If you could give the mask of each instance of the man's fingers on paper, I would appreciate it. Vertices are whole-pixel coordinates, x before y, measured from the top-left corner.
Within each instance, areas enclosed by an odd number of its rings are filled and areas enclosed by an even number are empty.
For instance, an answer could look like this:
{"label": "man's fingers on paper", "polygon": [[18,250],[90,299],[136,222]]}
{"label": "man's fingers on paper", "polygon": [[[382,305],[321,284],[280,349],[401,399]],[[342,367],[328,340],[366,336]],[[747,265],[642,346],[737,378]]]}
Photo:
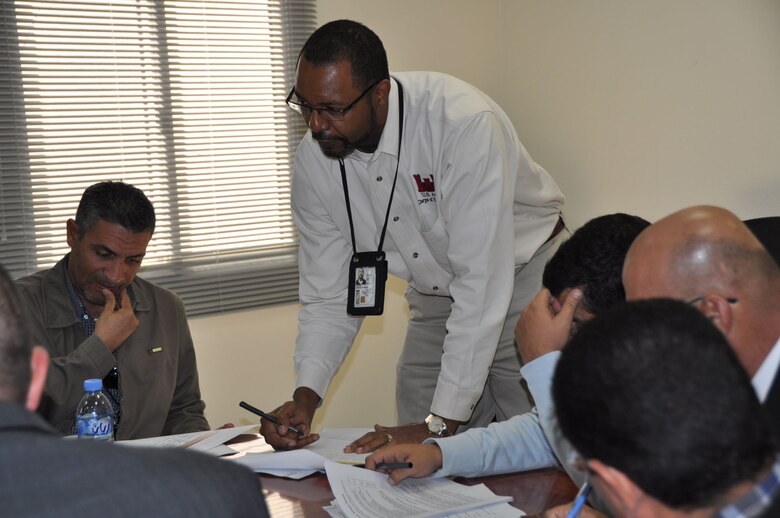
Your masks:
{"label": "man's fingers on paper", "polygon": [[280,435],[285,435],[289,433],[289,426],[293,426],[298,430],[303,433],[303,436],[307,436],[310,431],[310,418],[305,410],[297,403],[293,401],[288,401],[271,413],[277,419],[276,427]]}
{"label": "man's fingers on paper", "polygon": [[284,435],[279,433],[274,425],[267,420],[263,420],[261,427],[261,433],[264,437],[267,444],[271,445],[276,450],[294,450],[308,445],[318,440],[319,434],[311,434],[304,436],[300,436],[291,431]]}
{"label": "man's fingers on paper", "polygon": [[310,434],[305,436],[301,437],[294,435],[295,439],[295,448],[300,448],[308,445],[315,442],[319,439],[319,434]]}
{"label": "man's fingers on paper", "polygon": [[369,432],[346,446],[343,451],[346,453],[364,453],[373,451],[385,445],[389,442],[387,436],[384,432],[378,432]]}

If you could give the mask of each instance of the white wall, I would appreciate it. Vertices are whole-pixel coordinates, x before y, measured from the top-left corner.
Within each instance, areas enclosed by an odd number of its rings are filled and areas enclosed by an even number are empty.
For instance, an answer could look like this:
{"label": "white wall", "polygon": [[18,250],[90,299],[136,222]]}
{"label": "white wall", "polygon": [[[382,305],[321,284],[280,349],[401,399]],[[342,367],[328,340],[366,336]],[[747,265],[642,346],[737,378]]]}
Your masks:
{"label": "white wall", "polygon": [[[506,109],[531,155],[553,175],[567,195],[566,215],[572,228],[603,212],[625,211],[655,219],[678,208],[697,203],[713,203],[730,208],[743,218],[779,214],[780,180],[780,1],[734,2],[730,0],[591,0],[584,2],[554,0],[320,0],[319,19],[352,18],[367,24],[384,40],[392,70],[438,70],[457,75],[486,91]],[[241,398],[268,410],[289,397],[294,380],[292,358],[296,327],[296,304],[191,320],[207,414],[214,426],[229,421],[250,423],[250,416],[236,406]],[[385,317],[369,319],[316,420],[314,427],[394,424],[394,367],[402,341],[407,317],[402,294],[403,283],[394,280],[390,286]]]}
{"label": "white wall", "polygon": [[564,1],[560,0],[502,1],[501,32],[508,35],[501,68],[503,89],[497,98],[515,123],[520,137],[536,160],[552,173],[568,197],[566,213],[576,227],[594,215],[625,210],[654,220],[680,207],[703,203],[726,206],[743,218],[780,214],[777,202],[780,192],[780,2],[769,0],[734,2],[730,0],[656,0],[652,2],[615,0]]}

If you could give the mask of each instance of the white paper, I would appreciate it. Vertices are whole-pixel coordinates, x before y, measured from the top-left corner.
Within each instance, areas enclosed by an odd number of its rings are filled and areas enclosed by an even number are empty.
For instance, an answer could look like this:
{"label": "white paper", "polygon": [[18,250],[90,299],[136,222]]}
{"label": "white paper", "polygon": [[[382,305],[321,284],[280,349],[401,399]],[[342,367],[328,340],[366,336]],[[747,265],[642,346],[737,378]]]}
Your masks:
{"label": "white paper", "polygon": [[294,469],[316,471],[323,468],[325,460],[322,456],[305,449],[280,452],[251,453],[238,457],[231,457],[231,459],[256,471],[263,471],[267,469],[286,470]]}
{"label": "white paper", "polygon": [[[496,504],[510,502],[512,498],[495,495],[483,485],[469,486],[458,484],[448,479],[408,479],[395,486],[389,485],[387,475],[364,469],[328,461],[325,465],[327,476],[339,509],[346,518],[359,518],[370,515],[375,518],[396,518],[401,515],[407,518],[428,518],[454,516],[465,511],[473,511],[471,516],[491,516],[488,514],[473,514],[475,510]],[[483,513],[490,510],[484,508]]]}
{"label": "white paper", "polygon": [[116,444],[124,446],[153,447],[167,448],[172,447],[185,448],[208,453],[213,449],[224,452],[220,447],[226,442],[259,426],[255,424],[245,426],[230,428],[172,435],[131,440],[116,441]]}
{"label": "white paper", "polygon": [[298,479],[318,471],[324,470],[326,461],[330,460],[336,462],[351,464],[363,463],[368,454],[348,454],[343,452],[343,448],[349,443],[367,433],[370,429],[327,429],[320,433],[320,439],[302,449],[287,451],[275,451],[261,440],[256,442],[238,444],[231,446],[244,454],[231,457],[232,460],[248,467],[254,471]]}

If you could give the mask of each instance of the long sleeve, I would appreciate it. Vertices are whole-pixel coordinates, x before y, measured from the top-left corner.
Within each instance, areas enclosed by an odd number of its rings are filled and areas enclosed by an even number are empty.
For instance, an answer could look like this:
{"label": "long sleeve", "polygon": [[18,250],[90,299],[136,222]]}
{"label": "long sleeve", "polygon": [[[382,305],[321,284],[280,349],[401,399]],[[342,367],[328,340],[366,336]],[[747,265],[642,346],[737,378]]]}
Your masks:
{"label": "long sleeve", "polygon": [[449,294],[454,300],[447,324],[448,333],[444,342],[441,370],[431,410],[438,415],[462,421],[467,421],[482,392],[498,343],[513,291],[514,259],[514,232],[512,214],[514,184],[513,153],[493,113],[485,112],[474,117],[469,125],[449,143],[451,168],[442,173],[439,180],[440,208],[449,239],[447,255],[454,277],[449,287]]}
{"label": "long sleeve", "polygon": [[351,256],[351,246],[332,220],[326,208],[321,202],[322,193],[317,191],[309,182],[307,175],[306,152],[302,148],[297,155],[293,183],[293,212],[299,236],[299,263],[300,277],[299,294],[302,306],[299,312],[299,328],[295,351],[296,387],[304,386],[313,390],[323,399],[329,385],[350,349],[363,319],[347,315],[348,260]]}
{"label": "long sleeve", "polygon": [[481,476],[545,468],[557,465],[557,461],[551,450],[541,429],[536,411],[532,411],[513,417],[506,421],[491,424],[484,428],[474,428],[448,438],[426,440],[438,444],[442,452],[443,466],[432,476]]}
{"label": "long sleeve", "polygon": [[429,440],[437,443],[442,451],[443,467],[433,475],[438,476],[458,475],[463,476],[480,476],[545,468],[560,465],[542,423],[543,418],[549,420],[554,417],[550,392],[550,382],[560,353],[551,353],[526,364],[522,369],[529,385],[533,385],[532,393],[538,406],[531,411],[514,417],[506,421],[494,423],[485,428],[474,428],[450,438]]}

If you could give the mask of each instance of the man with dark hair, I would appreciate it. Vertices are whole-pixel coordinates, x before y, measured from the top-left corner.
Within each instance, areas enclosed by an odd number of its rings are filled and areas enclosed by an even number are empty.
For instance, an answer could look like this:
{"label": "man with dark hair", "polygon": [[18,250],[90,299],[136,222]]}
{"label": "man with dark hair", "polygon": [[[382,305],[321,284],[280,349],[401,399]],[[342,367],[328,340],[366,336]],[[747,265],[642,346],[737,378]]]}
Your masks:
{"label": "man with dark hair", "polygon": [[[261,429],[269,444],[285,449],[299,447],[318,439],[316,434],[300,437],[288,431],[290,423],[308,433],[314,413],[353,342],[365,314],[381,314],[386,271],[410,282],[405,295],[412,315],[397,369],[396,402],[400,427],[377,429],[348,446],[347,451],[367,452],[393,442],[418,442],[430,436],[443,436],[528,411],[531,403],[521,384],[520,365],[513,343],[513,328],[518,314],[540,287],[542,267],[563,225],[560,212],[564,197],[551,177],[528,156],[506,114],[490,98],[469,84],[444,74],[424,72],[389,74],[385,50],[377,34],[355,21],[339,20],[325,24],[312,34],[299,55],[295,84],[287,99],[288,106],[302,115],[309,128],[296,153],[291,203],[300,239],[299,259],[301,307],[295,357],[297,378],[292,400],[275,410],[278,427],[264,420]],[[373,273],[370,302],[355,297],[356,267]]]}
{"label": "man with dark hair", "polygon": [[50,358],[44,348],[31,346],[23,321],[27,316],[6,271],[0,265],[0,459],[0,516],[16,517],[79,517],[92,514],[97,510],[112,516],[199,517],[227,516],[234,517],[268,517],[259,481],[254,473],[239,466],[201,454],[179,450],[128,448],[88,441],[65,441],[34,412],[43,393]]}
{"label": "man with dark hair", "polygon": [[554,297],[560,300],[564,299],[567,291],[573,287],[587,285],[580,307],[592,314],[597,314],[625,300],[625,292],[621,280],[622,266],[628,248],[640,232],[649,226],[649,222],[640,217],[622,213],[616,213],[592,219],[576,231],[575,236],[563,242],[545,267],[542,282]]}
{"label": "man with dark hair", "polygon": [[155,214],[151,203],[141,190],[123,182],[102,182],[85,189],[74,220],[66,222],[67,241],[71,251],[51,269],[18,280],[22,302],[26,308],[33,340],[46,346],[51,357],[51,367],[39,412],[63,434],[75,434],[75,411],[83,393],[83,380],[101,377],[115,413],[115,435],[117,439],[131,439],[197,431],[209,429],[200,394],[194,349],[182,301],[175,294],[136,277],[155,227]]}
{"label": "man with dark hair", "polygon": [[394,483],[410,477],[459,475],[464,476],[479,476],[557,466],[563,466],[576,482],[580,483],[581,473],[566,463],[571,450],[567,442],[558,434],[550,392],[551,379],[562,347],[576,328],[577,322],[583,322],[622,301],[624,296],[621,275],[625,255],[635,237],[650,224],[640,217],[619,213],[594,218],[580,228],[560,246],[546,266],[543,276],[545,287],[520,317],[518,343],[536,344],[524,351],[522,372],[537,405],[532,411],[484,428],[472,429],[454,437],[428,440],[423,445],[396,445],[381,449],[366,460],[367,467],[372,468],[379,462],[412,462],[412,469],[392,470],[390,477]]}
{"label": "man with dark hair", "polygon": [[715,324],[728,339],[747,372],[751,377],[759,399],[768,410],[776,437],[780,442],[780,378],[777,374],[780,367],[780,268],[750,230],[733,213],[721,208],[709,206],[696,206],[678,211],[656,222],[639,236],[627,255],[623,276],[627,298],[631,300],[658,297],[670,297],[685,301],[697,308]]}
{"label": "man with dark hair", "polygon": [[580,455],[582,467],[590,473],[590,481],[610,505],[613,516],[709,516],[731,517],[776,516],[777,509],[768,509],[780,486],[780,465],[769,426],[749,379],[726,339],[700,312],[683,302],[666,298],[626,303],[608,310],[584,325],[563,350],[553,379],[553,398],[561,429]]}

